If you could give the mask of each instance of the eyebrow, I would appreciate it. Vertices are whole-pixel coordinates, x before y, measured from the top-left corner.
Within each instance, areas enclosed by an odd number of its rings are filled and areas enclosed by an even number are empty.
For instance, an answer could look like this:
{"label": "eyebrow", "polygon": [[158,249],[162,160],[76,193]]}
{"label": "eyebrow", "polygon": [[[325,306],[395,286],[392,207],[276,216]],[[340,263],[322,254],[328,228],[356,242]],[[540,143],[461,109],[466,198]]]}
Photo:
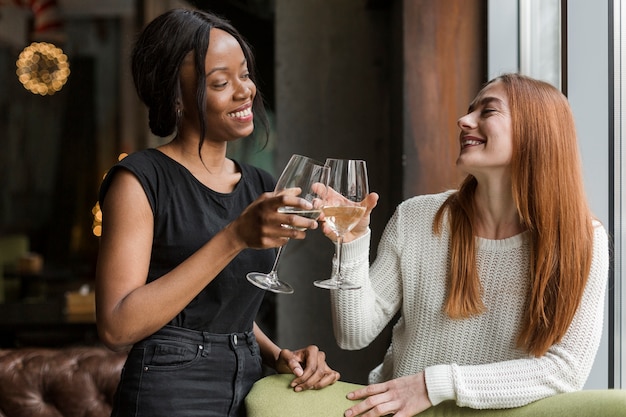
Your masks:
{"label": "eyebrow", "polygon": [[[207,76],[219,71],[227,71],[228,69],[228,67],[214,67],[216,68],[212,68],[206,75]],[[245,66],[247,64],[247,60],[248,59],[244,58],[241,63],[240,66],[241,67]]]}
{"label": "eyebrow", "polygon": [[485,106],[493,102],[494,102],[499,105],[503,106],[505,104],[504,101],[499,98],[492,96],[486,96],[477,101],[472,102],[469,107],[468,111],[471,111],[480,106]]}

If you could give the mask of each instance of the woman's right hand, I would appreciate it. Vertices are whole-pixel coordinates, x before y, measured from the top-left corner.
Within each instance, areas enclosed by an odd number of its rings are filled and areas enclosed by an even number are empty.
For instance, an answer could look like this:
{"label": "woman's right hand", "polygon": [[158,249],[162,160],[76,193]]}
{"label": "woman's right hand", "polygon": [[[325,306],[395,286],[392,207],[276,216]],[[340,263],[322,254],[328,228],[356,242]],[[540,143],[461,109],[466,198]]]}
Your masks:
{"label": "woman's right hand", "polygon": [[227,226],[235,235],[242,245],[248,248],[261,249],[272,248],[282,246],[290,239],[305,239],[306,232],[294,228],[317,229],[318,223],[314,220],[293,214],[278,213],[278,208],[285,206],[297,207],[305,209],[313,208],[311,203],[302,198],[292,195],[300,193],[298,189],[294,189],[293,193],[283,192],[279,195],[272,192],[264,193],[246,208],[240,216]]}
{"label": "woman's right hand", "polygon": [[[351,231],[344,234],[343,238],[343,242],[346,243],[356,239],[365,234],[368,230],[370,222],[370,215],[372,211],[376,206],[380,196],[374,192],[370,192],[360,204],[366,207],[366,211],[359,222]],[[337,237],[335,232],[328,226],[323,223],[322,232],[329,238],[334,241]],[[319,220],[320,222],[324,222],[323,213]]]}
{"label": "woman's right hand", "polygon": [[361,219],[353,229],[344,236],[344,242],[348,242],[357,238],[361,236],[366,233],[369,227],[370,221],[370,215],[373,210],[376,206],[379,199],[379,195],[374,192],[368,194],[366,198],[361,202],[361,205],[366,207],[366,211]]}

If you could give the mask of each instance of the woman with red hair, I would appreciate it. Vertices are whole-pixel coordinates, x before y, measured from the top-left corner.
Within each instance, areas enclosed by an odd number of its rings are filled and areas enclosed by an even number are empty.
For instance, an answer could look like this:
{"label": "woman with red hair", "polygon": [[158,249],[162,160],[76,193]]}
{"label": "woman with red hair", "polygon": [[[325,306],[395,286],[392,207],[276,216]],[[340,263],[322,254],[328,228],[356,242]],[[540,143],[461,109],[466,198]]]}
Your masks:
{"label": "woman with red hair", "polygon": [[[468,113],[457,121],[460,129],[457,167],[468,174],[458,190],[414,197],[400,204],[385,228],[374,263],[369,266],[369,215],[345,239],[342,269],[346,279],[362,285],[358,291],[332,291],[335,333],[339,345],[347,350],[365,348],[398,313],[390,346],[381,365],[370,373],[370,385],[349,394],[350,399],[366,399],[346,411],[345,415],[409,417],[443,401],[454,400],[458,405],[480,409],[517,407],[562,392],[581,390],[589,374],[601,339],[605,291],[609,262],[608,239],[604,228],[593,216],[586,200],[574,121],[567,99],[559,90],[544,82],[517,74],[505,74],[487,83],[470,105]],[[373,192],[364,203],[371,212],[378,198]]]}

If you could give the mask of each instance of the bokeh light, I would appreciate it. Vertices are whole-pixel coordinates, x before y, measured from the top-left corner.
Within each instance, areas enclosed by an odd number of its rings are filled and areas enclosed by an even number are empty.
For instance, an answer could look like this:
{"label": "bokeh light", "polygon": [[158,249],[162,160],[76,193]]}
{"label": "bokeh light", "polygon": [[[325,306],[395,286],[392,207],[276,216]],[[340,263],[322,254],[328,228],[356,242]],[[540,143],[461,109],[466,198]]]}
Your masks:
{"label": "bokeh light", "polygon": [[70,71],[68,58],[61,49],[50,43],[44,42],[33,42],[21,52],[16,63],[17,68],[16,73],[19,80],[25,88],[35,94],[44,95],[52,95],[61,90],[67,81]]}
{"label": "bokeh light", "polygon": [[[93,215],[92,232],[96,237],[100,237],[102,232],[102,212],[99,203],[97,201],[91,211],[92,215]],[[120,161],[129,155],[126,153],[120,153],[118,156],[118,161]],[[105,178],[107,173],[105,172],[103,179]]]}

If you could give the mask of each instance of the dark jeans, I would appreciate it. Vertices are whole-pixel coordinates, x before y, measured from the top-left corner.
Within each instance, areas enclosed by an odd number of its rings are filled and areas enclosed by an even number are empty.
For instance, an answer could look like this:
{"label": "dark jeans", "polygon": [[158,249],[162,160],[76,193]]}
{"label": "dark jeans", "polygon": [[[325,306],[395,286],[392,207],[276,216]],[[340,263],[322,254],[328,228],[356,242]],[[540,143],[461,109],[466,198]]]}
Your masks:
{"label": "dark jeans", "polygon": [[145,340],[136,344],[131,350],[122,372],[121,380],[117,390],[112,417],[236,417],[245,416],[243,401],[252,386],[262,375],[262,362],[257,341],[252,332],[232,334],[215,334],[190,330],[171,326],[167,326]]}

